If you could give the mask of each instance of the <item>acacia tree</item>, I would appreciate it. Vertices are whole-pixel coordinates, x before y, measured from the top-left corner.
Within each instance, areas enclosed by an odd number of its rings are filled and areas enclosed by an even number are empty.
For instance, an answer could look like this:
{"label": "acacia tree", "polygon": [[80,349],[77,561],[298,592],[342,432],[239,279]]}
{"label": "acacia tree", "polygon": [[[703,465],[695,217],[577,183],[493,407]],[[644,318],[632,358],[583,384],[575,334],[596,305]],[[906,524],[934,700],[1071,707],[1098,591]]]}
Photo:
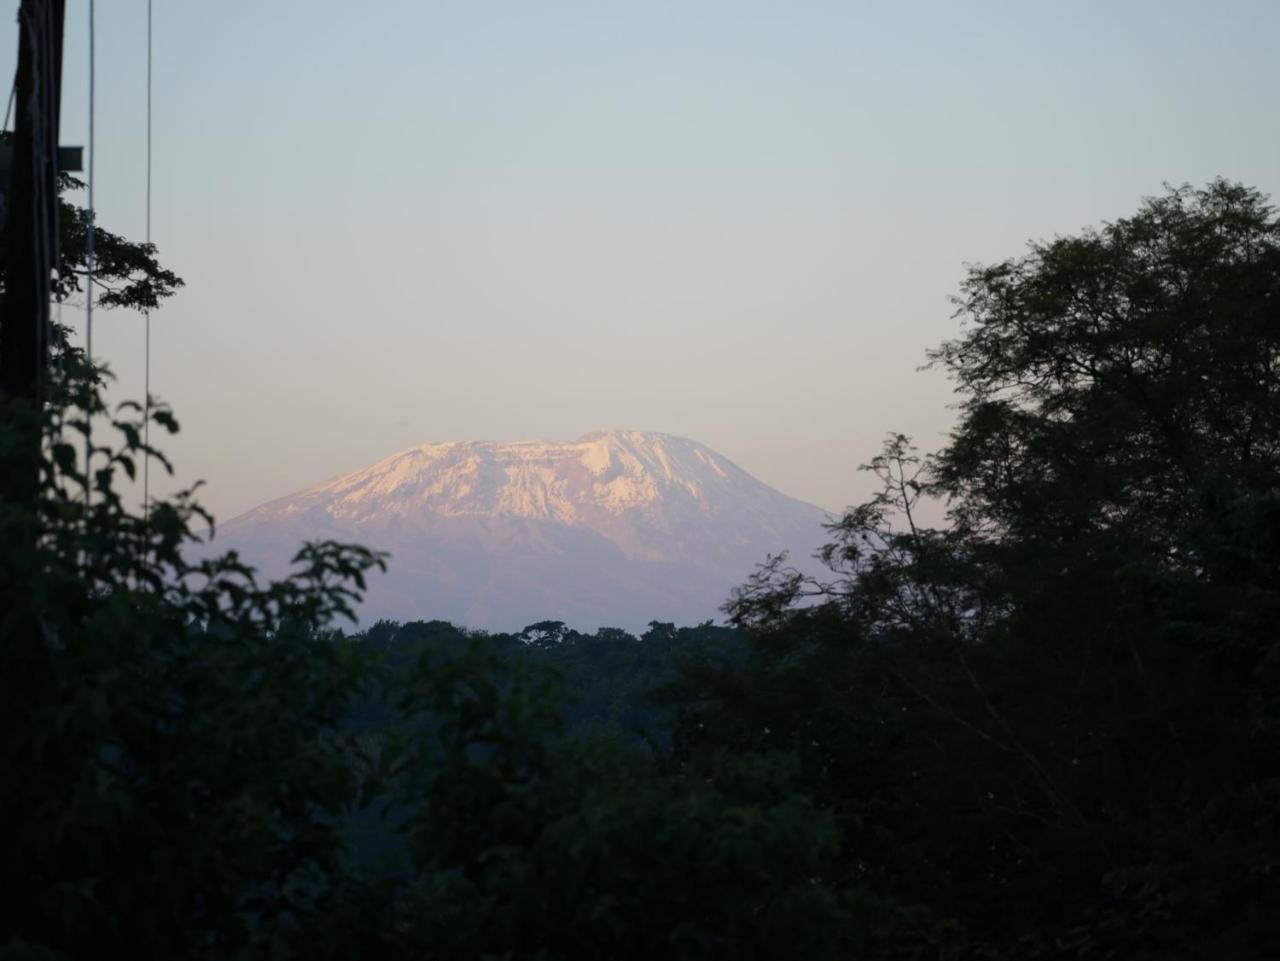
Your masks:
{"label": "acacia tree", "polygon": [[1027,615],[1042,620],[1106,583],[1131,582],[1143,571],[1145,590],[1159,586],[1168,617],[1247,672],[1271,662],[1276,651],[1272,625],[1280,611],[1277,523],[1280,482],[1280,221],[1263,194],[1220,179],[1199,190],[1181,186],[1147,202],[1137,215],[1075,237],[1034,245],[1028,256],[972,271],[958,301],[967,332],[933,354],[965,394],[960,424],[934,466],[933,490],[950,499],[952,518],[967,535],[998,544]]}
{"label": "acacia tree", "polygon": [[1159,550],[1187,552],[1186,533],[1201,505],[1189,492],[1270,490],[1280,469],[1280,391],[1278,302],[1280,298],[1280,223],[1263,194],[1220,179],[1200,190],[1182,186],[1147,202],[1137,215],[1073,237],[1033,245],[1029,255],[972,271],[957,302],[968,331],[932,354],[965,395],[961,422],[940,463],[939,482],[964,516],[995,524],[1001,532],[1030,537],[1061,538],[1122,527]]}
{"label": "acacia tree", "polygon": [[[960,419],[943,450],[922,459],[896,434],[870,466],[884,482],[882,493],[832,525],[828,581],[807,580],[774,561],[732,600],[729,614],[754,632],[759,657],[743,676],[691,679],[690,704],[709,703],[680,733],[692,752],[709,743],[758,744],[761,729],[805,760],[813,792],[844,817],[851,879],[882,896],[880,948],[950,957],[1120,955],[1134,957],[1264,956],[1275,941],[1276,785],[1280,769],[1276,699],[1280,654],[1274,630],[1280,601],[1280,219],[1259,191],[1219,179],[1200,189],[1179,186],[1145,202],[1135,215],[1075,236],[1033,244],[1025,256],[971,269],[956,300],[963,333],[931,354],[961,393]],[[915,523],[915,502],[929,496],[945,502],[949,524],[934,530]]]}

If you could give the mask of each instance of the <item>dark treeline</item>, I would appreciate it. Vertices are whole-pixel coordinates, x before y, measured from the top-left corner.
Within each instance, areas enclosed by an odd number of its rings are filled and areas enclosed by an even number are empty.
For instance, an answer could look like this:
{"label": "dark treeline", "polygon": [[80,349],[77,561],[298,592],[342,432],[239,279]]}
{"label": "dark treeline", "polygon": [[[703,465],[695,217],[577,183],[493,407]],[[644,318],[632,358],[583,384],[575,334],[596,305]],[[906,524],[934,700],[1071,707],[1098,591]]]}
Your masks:
{"label": "dark treeline", "polygon": [[476,632],[442,621],[401,624],[383,620],[365,631],[347,634],[347,641],[372,654],[382,681],[364,704],[353,712],[353,722],[368,730],[395,721],[391,690],[420,665],[469,656],[489,657],[506,674],[536,675],[554,704],[560,727],[557,735],[609,734],[660,748],[669,746],[675,719],[661,702],[660,693],[695,665],[730,665],[743,659],[745,652],[742,631],[709,623],[689,628],[654,621],[640,636],[612,627],[585,634],[557,621],[538,622],[517,633]]}
{"label": "dark treeline", "polygon": [[[960,417],[942,450],[926,455],[895,434],[868,466],[881,490],[831,526],[825,581],[805,577],[773,558],[727,604],[729,626],[583,634],[551,621],[512,635],[478,634],[433,620],[344,634],[335,627],[382,558],[342,544],[308,545],[291,580],[263,585],[234,556],[188,563],[182,549],[201,515],[188,495],[156,506],[145,521],[124,508],[113,480],[143,457],[135,411],[102,412],[92,370],[68,348],[43,416],[48,445],[40,505],[3,504],[0,565],[4,861],[0,951],[5,957],[539,958],[1212,959],[1280,956],[1280,222],[1258,191],[1220,180],[1201,190],[1175,188],[1102,229],[1033,245],[1024,257],[970,270],[956,301],[960,333],[931,356],[957,383]],[[114,419],[118,439],[88,475],[69,447],[87,408]]]}

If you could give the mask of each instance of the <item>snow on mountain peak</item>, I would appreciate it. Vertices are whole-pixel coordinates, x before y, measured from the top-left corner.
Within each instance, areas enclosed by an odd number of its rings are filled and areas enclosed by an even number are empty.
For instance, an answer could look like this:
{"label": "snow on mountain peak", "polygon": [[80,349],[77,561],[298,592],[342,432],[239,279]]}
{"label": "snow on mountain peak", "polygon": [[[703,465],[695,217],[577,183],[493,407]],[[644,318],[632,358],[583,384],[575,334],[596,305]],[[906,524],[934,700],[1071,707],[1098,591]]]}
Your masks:
{"label": "snow on mountain peak", "polygon": [[801,565],[822,541],[826,512],[769,488],[716,452],[692,440],[656,432],[613,430],[587,434],[572,441],[423,443],[293,495],[275,500],[218,526],[218,546],[239,549],[243,558],[277,575],[304,539],[326,538],[359,542],[391,553],[389,572],[371,582],[362,617],[446,617],[474,627],[507,630],[550,617],[578,624],[642,625],[650,619],[696,622],[714,616],[717,607],[766,555],[787,549]]}
{"label": "snow on mountain peak", "polygon": [[699,443],[684,438],[652,432],[614,430],[588,434],[569,442],[455,442],[423,444],[394,454],[366,468],[338,477],[296,496],[309,504],[323,500],[327,512],[336,517],[366,518],[372,514],[400,514],[424,511],[448,516],[477,515],[546,518],[573,523],[592,512],[621,513],[672,498],[711,506],[710,493],[733,487],[761,486],[729,461]]}

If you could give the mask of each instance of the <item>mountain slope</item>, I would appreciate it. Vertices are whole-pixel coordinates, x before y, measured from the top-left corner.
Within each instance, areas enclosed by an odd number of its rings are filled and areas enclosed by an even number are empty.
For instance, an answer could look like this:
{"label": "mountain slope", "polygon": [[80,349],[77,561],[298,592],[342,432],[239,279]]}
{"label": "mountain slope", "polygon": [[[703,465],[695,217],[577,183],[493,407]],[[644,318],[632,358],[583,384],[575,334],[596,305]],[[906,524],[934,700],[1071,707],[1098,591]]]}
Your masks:
{"label": "mountain slope", "polygon": [[513,631],[541,619],[556,619],[587,629],[605,625],[638,628],[651,620],[694,623],[716,617],[718,607],[768,553],[785,549],[803,561],[823,540],[824,511],[769,488],[711,449],[690,440],[651,432],[615,431],[587,435],[572,442],[478,442],[427,444],[397,453],[368,467],[258,507],[218,527],[214,549],[234,549],[269,574],[281,574],[302,540],[321,538],[352,540],[392,553],[388,574],[374,577],[360,619],[445,619],[476,628]]}

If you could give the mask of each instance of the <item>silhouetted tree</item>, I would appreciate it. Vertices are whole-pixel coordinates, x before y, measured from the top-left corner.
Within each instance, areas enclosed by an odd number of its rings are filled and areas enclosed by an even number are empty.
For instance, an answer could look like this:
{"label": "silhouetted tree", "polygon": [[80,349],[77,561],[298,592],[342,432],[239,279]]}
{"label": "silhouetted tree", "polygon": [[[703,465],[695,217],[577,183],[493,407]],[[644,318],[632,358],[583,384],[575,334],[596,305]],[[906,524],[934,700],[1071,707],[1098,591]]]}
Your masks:
{"label": "silhouetted tree", "polygon": [[[925,459],[896,434],[868,467],[881,478],[882,492],[832,525],[828,580],[803,577],[775,558],[730,603],[731,618],[752,631],[756,657],[744,670],[688,676],[672,696],[703,708],[687,711],[676,740],[685,755],[777,745],[803,763],[803,784],[846,830],[845,880],[861,892],[879,954],[948,957],[1265,957],[1277,947],[1280,771],[1276,717],[1280,551],[1280,224],[1262,194],[1219,180],[1202,189],[1177,188],[1146,202],[1136,215],[1081,235],[1036,245],[1022,258],[971,270],[957,303],[967,329],[932,355],[955,379],[964,401],[950,443]],[[919,524],[921,498],[942,499],[950,522],[937,530]]]}

